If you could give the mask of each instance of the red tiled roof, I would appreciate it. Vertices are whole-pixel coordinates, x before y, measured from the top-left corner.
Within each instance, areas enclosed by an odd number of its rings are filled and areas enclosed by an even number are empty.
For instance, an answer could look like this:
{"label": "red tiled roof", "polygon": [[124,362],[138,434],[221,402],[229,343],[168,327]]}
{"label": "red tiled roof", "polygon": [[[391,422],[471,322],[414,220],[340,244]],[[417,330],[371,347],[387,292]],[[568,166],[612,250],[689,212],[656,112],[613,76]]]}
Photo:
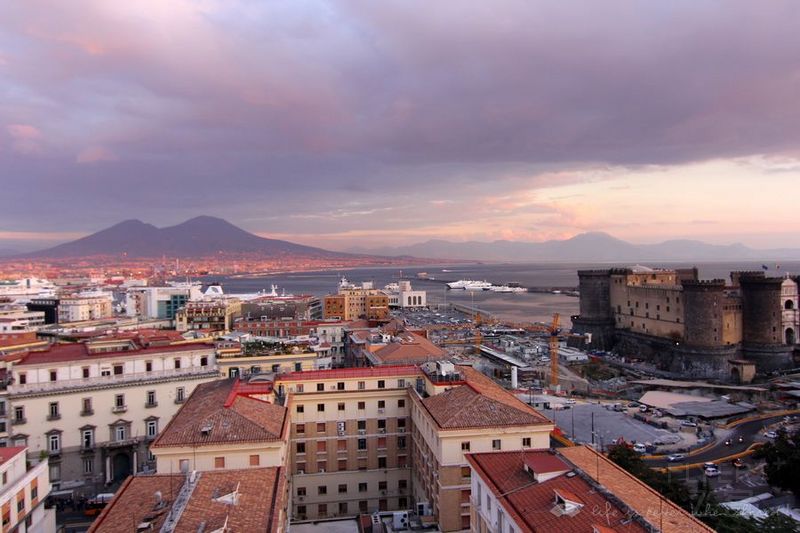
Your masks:
{"label": "red tiled roof", "polygon": [[[286,480],[281,467],[201,472],[194,488],[174,531],[199,531],[204,523],[203,531],[214,531],[222,528],[227,519],[227,531],[277,531],[281,521],[280,516],[285,503],[283,499]],[[129,477],[118,491],[115,497],[95,521],[89,531],[95,533],[127,533],[135,530],[139,524],[149,522],[157,532],[164,523],[186,478],[183,474]],[[238,494],[235,505],[222,502],[218,499],[234,492],[238,488]],[[155,491],[160,491],[165,505],[157,508],[154,496]]]}
{"label": "red tiled roof", "polygon": [[537,474],[557,472],[572,469],[565,462],[564,460],[557,456],[552,454],[540,454],[525,454],[524,463],[526,465]]}
{"label": "red tiled roof", "polygon": [[430,361],[440,360],[445,357],[445,352],[427,339],[417,334],[407,332],[403,332],[400,341],[392,342],[380,348],[372,353],[372,357],[380,364],[393,363],[422,363]]}
{"label": "red tiled roof", "polygon": [[480,427],[493,427],[543,424],[542,418],[533,413],[507,405],[478,392],[468,385],[461,385],[422,400],[421,402],[441,429],[454,429]]}
{"label": "red tiled roof", "polygon": [[238,443],[281,440],[286,411],[284,407],[245,396],[239,396],[226,408],[231,390],[234,388],[235,378],[205,383],[198,386],[187,401],[153,443],[152,447],[190,446],[200,446],[219,443]]}
{"label": "red tiled roof", "polygon": [[135,349],[131,350],[89,353],[86,343],[53,344],[46,350],[28,352],[16,366],[56,363],[111,357],[123,357],[153,354],[189,351],[205,348],[213,348],[213,344],[202,342],[172,345]]}
{"label": "red tiled roof", "polygon": [[[570,470],[571,466],[567,461],[552,455],[549,450],[522,451],[467,454],[467,459],[503,506],[510,518],[526,532],[591,533],[593,525],[601,520],[614,531],[621,533],[632,533],[648,531],[643,525],[636,521],[629,521],[629,513],[602,494],[580,476],[568,477],[564,474],[541,482],[535,482],[533,476],[524,469],[525,458],[548,455],[563,463],[562,470]],[[556,491],[566,499],[584,505],[574,515],[553,513]],[[602,516],[597,516],[597,510],[601,510]]]}
{"label": "red tiled roof", "polygon": [[25,451],[26,447],[2,447],[0,450],[0,464],[4,463],[8,461],[17,455]]}
{"label": "red tiled roof", "polygon": [[365,367],[306,371],[294,372],[278,376],[277,381],[294,381],[334,379],[346,379],[362,377],[366,378],[373,377],[385,377],[411,375],[422,375],[421,371],[416,365],[397,365],[395,366]]}
{"label": "red tiled roof", "polygon": [[468,385],[483,395],[516,409],[519,409],[539,418],[542,423],[552,423],[549,419],[527,404],[518,399],[516,396],[497,384],[496,382],[482,373],[468,366],[456,366],[459,372]]}

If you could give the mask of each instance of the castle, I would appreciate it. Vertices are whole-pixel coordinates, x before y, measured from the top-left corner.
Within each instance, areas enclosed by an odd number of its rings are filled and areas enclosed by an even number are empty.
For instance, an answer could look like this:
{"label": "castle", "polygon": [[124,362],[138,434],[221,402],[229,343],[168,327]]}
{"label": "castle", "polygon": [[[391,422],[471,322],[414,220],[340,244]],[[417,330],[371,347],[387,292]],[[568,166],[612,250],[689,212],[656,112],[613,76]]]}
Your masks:
{"label": "castle", "polygon": [[580,314],[572,318],[574,334],[582,335],[583,346],[590,349],[611,350],[654,363],[659,369],[687,377],[720,379],[741,382],[749,382],[755,373],[792,367],[800,316],[797,309],[799,277],[767,277],[764,272],[731,272],[729,284],[723,279],[699,280],[697,268],[668,270],[637,267],[579,271]]}

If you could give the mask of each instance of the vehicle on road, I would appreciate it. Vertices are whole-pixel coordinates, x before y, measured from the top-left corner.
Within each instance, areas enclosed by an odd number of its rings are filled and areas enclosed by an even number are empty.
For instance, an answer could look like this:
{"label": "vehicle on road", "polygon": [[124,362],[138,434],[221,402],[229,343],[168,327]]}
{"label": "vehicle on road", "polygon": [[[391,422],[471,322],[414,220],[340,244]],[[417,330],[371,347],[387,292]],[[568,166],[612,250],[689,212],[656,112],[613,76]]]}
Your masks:
{"label": "vehicle on road", "polygon": [[576,400],[572,399],[569,399],[565,402],[568,404],[573,405],[577,403]]}
{"label": "vehicle on road", "polygon": [[707,468],[706,470],[705,468],[705,473],[706,477],[716,477],[720,475],[720,472],[718,468]]}
{"label": "vehicle on road", "polygon": [[746,466],[744,462],[741,458],[737,458],[732,461],[732,465],[735,468],[739,469],[746,468]]}
{"label": "vehicle on road", "polygon": [[641,405],[639,408],[640,412],[644,413],[648,411],[648,407],[645,405]]}
{"label": "vehicle on road", "polygon": [[631,402],[627,404],[628,409],[629,408],[635,408],[639,407],[639,406],[638,402]]}
{"label": "vehicle on road", "polygon": [[680,462],[686,459],[686,454],[682,453],[676,453],[668,456],[667,459],[668,462]]}
{"label": "vehicle on road", "polygon": [[778,436],[777,432],[773,431],[768,431],[764,433],[764,437],[768,438],[769,439],[774,439],[778,437]]}
{"label": "vehicle on road", "polygon": [[638,453],[643,454],[647,452],[646,444],[642,443],[635,443],[633,446],[633,450]]}
{"label": "vehicle on road", "polygon": [[687,420],[681,420],[680,425],[680,426],[685,427],[697,427],[697,424],[698,423]]}
{"label": "vehicle on road", "polygon": [[729,438],[725,440],[724,443],[726,446],[730,446],[732,441],[731,440],[730,438]]}
{"label": "vehicle on road", "polygon": [[704,470],[709,468],[718,469],[718,465],[715,463],[711,462],[707,462],[703,464],[703,468]]}

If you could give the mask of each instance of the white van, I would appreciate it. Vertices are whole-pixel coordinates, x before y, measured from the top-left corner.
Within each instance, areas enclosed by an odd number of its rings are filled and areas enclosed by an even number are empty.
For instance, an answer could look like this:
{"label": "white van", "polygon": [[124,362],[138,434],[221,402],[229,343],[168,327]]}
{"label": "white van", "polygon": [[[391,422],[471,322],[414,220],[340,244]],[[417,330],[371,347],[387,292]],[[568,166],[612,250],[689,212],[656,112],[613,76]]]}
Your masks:
{"label": "white van", "polygon": [[646,447],[644,443],[635,443],[633,446],[633,450],[638,453],[643,454],[647,452]]}

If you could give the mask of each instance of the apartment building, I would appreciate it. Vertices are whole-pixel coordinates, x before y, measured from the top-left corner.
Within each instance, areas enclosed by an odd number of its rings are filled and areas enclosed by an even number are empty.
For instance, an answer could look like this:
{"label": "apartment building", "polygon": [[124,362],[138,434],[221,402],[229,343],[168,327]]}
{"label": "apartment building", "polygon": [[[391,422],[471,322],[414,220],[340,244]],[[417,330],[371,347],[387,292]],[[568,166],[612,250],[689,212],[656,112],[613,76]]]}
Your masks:
{"label": "apartment building", "polygon": [[325,296],[323,302],[323,318],[328,319],[352,320],[363,319],[379,321],[389,319],[389,296],[382,291],[374,288],[371,282],[365,282],[359,287],[352,284],[343,279],[339,286],[338,294]]}
{"label": "apartment building", "polygon": [[71,296],[60,298],[58,305],[58,323],[68,323],[102,319],[113,317],[113,296],[109,293],[101,293],[99,294]]}
{"label": "apartment building", "polygon": [[220,299],[187,302],[185,306],[176,312],[175,318],[177,331],[204,330],[219,332],[226,332],[231,331],[235,318],[241,314],[241,301],[237,298],[218,298]]}
{"label": "apartment building", "polygon": [[14,446],[28,446],[28,459],[35,462],[49,457],[50,478],[55,486],[84,487],[77,489],[88,494],[108,481],[124,479],[128,474],[155,467],[147,449],[165,423],[169,421],[198,384],[217,379],[219,375],[213,344],[193,343],[142,346],[135,338],[97,340],[83,343],[51,345],[48,349],[28,352],[12,364],[8,396],[11,429],[9,439]]}
{"label": "apartment building", "polygon": [[713,532],[708,526],[588,446],[579,446],[559,449],[526,450],[522,452],[467,453],[471,476],[471,493],[469,501],[471,512],[471,531],[482,533],[525,533],[558,531],[562,532],[629,533],[660,531],[664,533]]}
{"label": "apartment building", "polygon": [[421,334],[397,328],[389,327],[395,325],[391,322],[382,328],[359,328],[348,333],[345,361],[347,366],[368,366],[418,364],[437,361],[446,358],[444,350],[434,344]]}
{"label": "apartment building", "polygon": [[11,305],[0,306],[0,334],[4,335],[9,334],[17,334],[35,331],[45,324],[45,314],[41,311],[28,311],[25,306]]}
{"label": "apartment building", "polygon": [[52,533],[56,531],[55,510],[45,508],[44,502],[50,492],[50,483],[48,475],[48,463],[46,459],[28,468],[25,447],[2,447],[0,451],[0,515],[2,519],[1,531]]}
{"label": "apartment building", "polygon": [[346,329],[350,327],[353,322],[334,320],[276,320],[254,319],[244,317],[236,320],[233,329],[237,332],[246,333],[255,337],[267,337],[275,340],[316,339],[319,344],[327,345],[331,356],[338,360],[343,360],[346,334]]}
{"label": "apartment building", "polygon": [[299,347],[284,346],[278,343],[273,346],[264,346],[259,348],[257,343],[217,342],[217,362],[222,375],[228,377],[245,376],[266,373],[273,373],[312,370],[329,367],[331,358],[320,358],[318,353],[307,346]]}
{"label": "apartment building", "polygon": [[178,310],[185,306],[189,301],[202,299],[201,285],[197,283],[176,283],[172,285],[160,287],[131,287],[126,290],[125,297],[125,306],[127,316],[145,319],[174,319]]}

